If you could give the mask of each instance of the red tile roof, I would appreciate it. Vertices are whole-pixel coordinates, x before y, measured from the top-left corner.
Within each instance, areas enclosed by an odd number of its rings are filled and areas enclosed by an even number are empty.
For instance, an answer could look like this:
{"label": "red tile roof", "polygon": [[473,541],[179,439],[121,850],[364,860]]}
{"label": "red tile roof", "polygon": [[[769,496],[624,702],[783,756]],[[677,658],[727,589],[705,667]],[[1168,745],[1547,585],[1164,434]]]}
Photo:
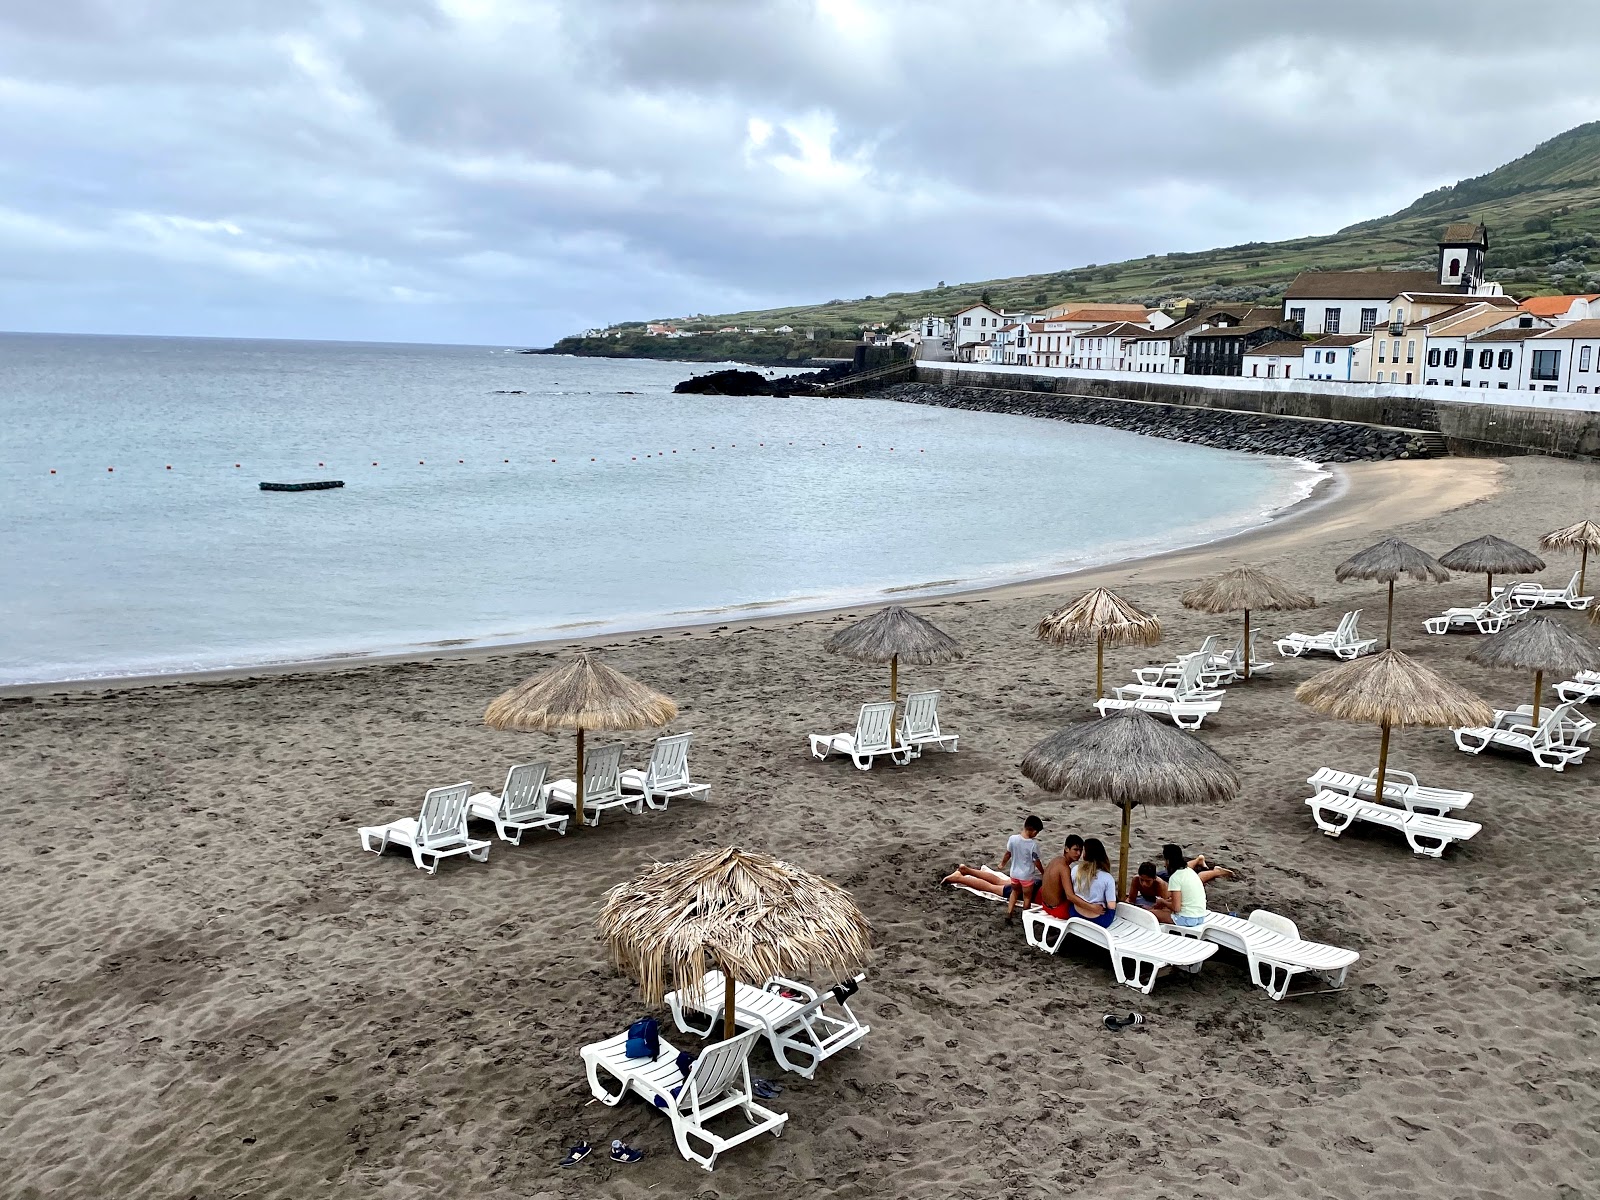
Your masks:
{"label": "red tile roof", "polygon": [[1600,295],[1589,294],[1587,295],[1574,295],[1530,297],[1522,301],[1520,305],[1521,309],[1536,316],[1547,317],[1555,317],[1565,314],[1575,300],[1580,299],[1592,301],[1600,297]]}

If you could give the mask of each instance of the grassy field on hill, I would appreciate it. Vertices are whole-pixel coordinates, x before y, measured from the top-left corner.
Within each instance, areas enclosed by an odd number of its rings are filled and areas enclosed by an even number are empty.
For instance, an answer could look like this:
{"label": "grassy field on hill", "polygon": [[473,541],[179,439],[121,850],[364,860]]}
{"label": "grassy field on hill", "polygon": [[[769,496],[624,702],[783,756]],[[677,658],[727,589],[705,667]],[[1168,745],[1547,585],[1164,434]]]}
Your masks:
{"label": "grassy field on hill", "polygon": [[[1302,270],[1431,269],[1435,264],[1436,240],[1446,223],[1470,219],[1488,225],[1491,245],[1488,276],[1516,296],[1600,291],[1600,121],[1571,129],[1494,171],[1424,195],[1400,212],[1353,225],[1330,235],[1269,243],[1249,243],[1202,252],[1153,255],[1140,259],[924,290],[696,318],[668,318],[685,328],[722,325],[820,327],[847,337],[864,324],[913,320],[928,313],[948,315],[987,296],[990,302],[1006,308],[1038,308],[1070,300],[1137,301],[1156,306],[1182,297],[1206,301],[1273,301]],[[581,338],[557,343],[573,352],[628,354],[632,349]],[[673,341],[670,346],[686,349],[692,341]]]}

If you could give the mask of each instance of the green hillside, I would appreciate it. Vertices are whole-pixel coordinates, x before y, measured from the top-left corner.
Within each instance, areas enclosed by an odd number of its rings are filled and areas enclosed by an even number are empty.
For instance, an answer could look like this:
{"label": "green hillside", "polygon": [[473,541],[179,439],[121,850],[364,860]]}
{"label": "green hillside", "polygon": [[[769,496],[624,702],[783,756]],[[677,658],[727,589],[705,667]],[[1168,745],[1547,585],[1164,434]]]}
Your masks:
{"label": "green hillside", "polygon": [[[1037,308],[1070,300],[1136,301],[1155,306],[1183,296],[1204,301],[1276,300],[1298,272],[1309,269],[1432,269],[1437,236],[1450,221],[1473,220],[1488,225],[1491,245],[1488,276],[1517,296],[1600,291],[1600,121],[1571,129],[1494,171],[1426,194],[1398,213],[1353,225],[1330,235],[1167,255],[914,291],[721,315],[669,318],[685,328],[715,328],[722,325],[820,327],[843,335],[870,323],[909,321],[929,313],[949,314],[984,297],[1006,308]],[[557,348],[572,352],[615,353],[585,339],[564,339]]]}

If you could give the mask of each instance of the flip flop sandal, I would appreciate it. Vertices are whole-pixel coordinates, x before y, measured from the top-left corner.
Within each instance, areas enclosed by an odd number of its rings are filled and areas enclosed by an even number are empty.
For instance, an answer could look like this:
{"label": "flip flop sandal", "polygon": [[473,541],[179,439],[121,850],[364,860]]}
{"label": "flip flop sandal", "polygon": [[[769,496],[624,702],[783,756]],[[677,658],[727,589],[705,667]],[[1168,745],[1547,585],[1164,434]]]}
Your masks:
{"label": "flip flop sandal", "polygon": [[588,1157],[594,1148],[586,1142],[580,1142],[568,1149],[566,1157],[561,1160],[560,1167],[570,1167],[576,1165]]}
{"label": "flip flop sandal", "polygon": [[1107,1013],[1102,1020],[1108,1030],[1117,1031],[1142,1025],[1145,1021],[1141,1014],[1130,1013],[1124,1018],[1119,1018]]}
{"label": "flip flop sandal", "polygon": [[771,1099],[782,1093],[783,1088],[764,1079],[752,1079],[752,1090],[755,1096],[760,1099]]}
{"label": "flip flop sandal", "polygon": [[622,1164],[637,1164],[644,1156],[644,1152],[630,1147],[619,1140],[614,1140],[611,1147],[610,1156],[611,1161]]}

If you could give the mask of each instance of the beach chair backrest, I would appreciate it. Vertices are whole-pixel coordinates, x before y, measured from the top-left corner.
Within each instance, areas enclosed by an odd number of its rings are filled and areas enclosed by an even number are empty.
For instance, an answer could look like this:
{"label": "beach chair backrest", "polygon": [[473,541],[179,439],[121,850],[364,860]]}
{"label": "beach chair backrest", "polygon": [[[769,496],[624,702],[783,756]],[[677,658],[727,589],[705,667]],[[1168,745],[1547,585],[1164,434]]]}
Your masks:
{"label": "beach chair backrest", "polygon": [[1585,719],[1575,713],[1577,702],[1563,702],[1547,710],[1543,716],[1532,738],[1533,745],[1540,748],[1564,745],[1577,741]]}
{"label": "beach chair backrest", "polygon": [[892,702],[871,702],[861,705],[855,737],[857,752],[864,753],[889,747],[895,706]]}
{"label": "beach chair backrest", "polygon": [[1161,930],[1161,925],[1157,918],[1149,912],[1134,904],[1128,903],[1119,903],[1115,911],[1118,920],[1156,933]]}
{"label": "beach chair backrest", "polygon": [[1575,571],[1564,590],[1564,595],[1571,598],[1577,598],[1579,585],[1580,573]]}
{"label": "beach chair backrest", "polygon": [[514,765],[508,773],[501,801],[501,813],[503,819],[514,821],[543,814],[546,810],[544,786],[549,764],[541,763]]}
{"label": "beach chair backrest", "polygon": [[905,703],[904,729],[907,740],[914,741],[921,738],[931,739],[939,737],[937,709],[940,692],[936,690],[908,693]]}
{"label": "beach chair backrest", "polygon": [[712,1044],[701,1051],[682,1088],[677,1101],[680,1111],[711,1104],[738,1086],[747,1091],[747,1063],[754,1041],[761,1031],[757,1027],[724,1041]]}
{"label": "beach chair backrest", "polygon": [[1337,644],[1346,644],[1357,640],[1357,628],[1358,620],[1362,610],[1354,610],[1344,615],[1336,631],[1335,640]]}
{"label": "beach chair backrest", "polygon": [[1290,919],[1263,909],[1255,909],[1250,916],[1247,922],[1297,941],[1301,939],[1296,924]]}
{"label": "beach chair backrest", "polygon": [[647,780],[652,788],[666,788],[684,786],[689,783],[688,754],[692,733],[683,733],[663,737],[657,740],[653,747],[650,761],[647,768]]}
{"label": "beach chair backrest", "polygon": [[1216,653],[1216,647],[1219,640],[1219,635],[1208,635],[1203,640],[1195,654],[1203,659],[1207,659]]}
{"label": "beach chair backrest", "polygon": [[466,809],[471,787],[470,781],[454,785],[431,789],[426,793],[418,823],[421,844],[425,846],[456,843],[467,839]]}
{"label": "beach chair backrest", "polygon": [[1512,597],[1515,589],[1507,589],[1494,596],[1484,608],[1484,615],[1508,615],[1512,610]]}
{"label": "beach chair backrest", "polygon": [[620,744],[595,748],[585,753],[584,794],[586,799],[606,797],[620,794],[620,764],[622,749]]}
{"label": "beach chair backrest", "polygon": [[1207,665],[1206,656],[1197,654],[1184,661],[1174,686],[1174,692],[1180,696],[1200,689],[1200,675]]}

